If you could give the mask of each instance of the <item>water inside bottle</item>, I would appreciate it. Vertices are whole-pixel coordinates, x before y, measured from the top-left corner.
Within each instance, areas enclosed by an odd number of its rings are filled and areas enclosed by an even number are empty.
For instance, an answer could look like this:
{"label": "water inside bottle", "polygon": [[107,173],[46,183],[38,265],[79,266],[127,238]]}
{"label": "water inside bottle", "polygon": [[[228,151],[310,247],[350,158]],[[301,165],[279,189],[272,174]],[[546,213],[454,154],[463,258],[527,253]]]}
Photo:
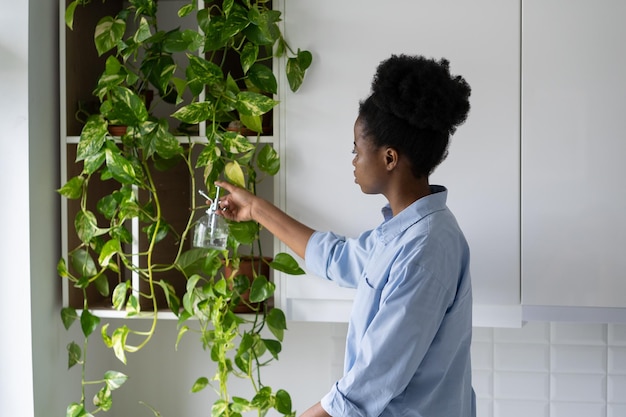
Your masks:
{"label": "water inside bottle", "polygon": [[228,227],[224,219],[214,213],[209,213],[200,219],[195,228],[193,242],[193,246],[203,248],[209,248],[221,250],[226,249],[228,234]]}

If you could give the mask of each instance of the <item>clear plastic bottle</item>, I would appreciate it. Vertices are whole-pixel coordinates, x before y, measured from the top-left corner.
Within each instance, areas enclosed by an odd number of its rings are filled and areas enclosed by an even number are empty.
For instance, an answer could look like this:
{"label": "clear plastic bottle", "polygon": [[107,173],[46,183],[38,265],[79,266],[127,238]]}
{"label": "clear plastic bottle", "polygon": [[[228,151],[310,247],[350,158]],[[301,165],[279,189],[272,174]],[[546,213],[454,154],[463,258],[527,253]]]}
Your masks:
{"label": "clear plastic bottle", "polygon": [[[194,229],[193,244],[194,247],[222,250],[226,249],[227,240],[229,232],[228,225],[223,217],[216,214],[219,207],[219,199],[220,187],[217,186],[216,195],[205,215],[199,219]],[[204,193],[200,192],[203,196],[207,197]]]}

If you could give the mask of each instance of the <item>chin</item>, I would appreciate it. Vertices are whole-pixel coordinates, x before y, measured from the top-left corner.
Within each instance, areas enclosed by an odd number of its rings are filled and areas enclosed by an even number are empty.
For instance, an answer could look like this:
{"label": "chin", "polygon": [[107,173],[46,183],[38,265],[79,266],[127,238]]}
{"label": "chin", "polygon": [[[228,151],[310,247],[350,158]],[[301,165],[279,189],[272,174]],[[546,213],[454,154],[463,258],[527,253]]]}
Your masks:
{"label": "chin", "polygon": [[367,195],[368,194],[373,194],[369,189],[365,188],[361,185],[359,185],[359,187],[362,193]]}

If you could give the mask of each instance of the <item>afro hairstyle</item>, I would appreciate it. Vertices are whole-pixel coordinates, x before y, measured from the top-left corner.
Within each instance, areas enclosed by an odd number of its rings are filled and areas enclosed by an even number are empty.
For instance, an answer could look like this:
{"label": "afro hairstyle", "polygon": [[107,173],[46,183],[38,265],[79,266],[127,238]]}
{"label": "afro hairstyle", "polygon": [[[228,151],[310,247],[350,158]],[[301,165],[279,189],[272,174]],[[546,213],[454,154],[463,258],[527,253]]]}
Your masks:
{"label": "afro hairstyle", "polygon": [[449,63],[445,58],[438,61],[420,56],[393,55],[388,59],[381,62],[378,67],[372,83],[370,96],[359,104],[359,119],[363,122],[366,132],[376,146],[389,146],[410,159],[413,174],[418,178],[429,175],[446,157],[450,137],[466,119],[470,108],[469,100],[471,89],[467,82],[460,76],[451,76],[449,69]]}

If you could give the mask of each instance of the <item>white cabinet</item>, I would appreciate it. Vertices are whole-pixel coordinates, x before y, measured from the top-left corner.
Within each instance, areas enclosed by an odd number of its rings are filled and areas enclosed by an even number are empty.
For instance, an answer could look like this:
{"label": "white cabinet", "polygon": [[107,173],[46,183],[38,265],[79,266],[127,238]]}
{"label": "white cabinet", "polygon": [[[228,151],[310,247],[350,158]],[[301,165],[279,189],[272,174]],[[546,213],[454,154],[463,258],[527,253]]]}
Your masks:
{"label": "white cabinet", "polygon": [[623,181],[626,176],[626,48],[623,43],[626,38],[626,3],[618,0],[609,1],[524,0],[523,4],[522,53],[522,242],[523,305],[603,307],[626,307],[626,217],[626,192]]}
{"label": "white cabinet", "polygon": [[[384,203],[383,197],[363,195],[353,181],[352,166],[353,124],[357,114],[359,100],[366,98],[376,66],[392,54],[415,54],[449,59],[452,73],[463,75],[472,87],[471,110],[468,120],[452,138],[449,156],[432,176],[431,182],[449,187],[449,206],[458,219],[471,245],[476,325],[517,325],[521,324],[519,245],[519,159],[520,3],[493,0],[467,1],[405,1],[321,0],[317,1],[291,0],[283,4],[286,20],[285,32],[290,42],[313,52],[314,62],[300,92],[283,96],[280,138],[285,160],[281,188],[285,190],[283,206],[294,217],[317,229],[331,230],[351,237],[381,222],[380,208]],[[352,293],[312,276],[303,277],[282,277],[280,288],[282,306],[292,320],[346,321]]]}

